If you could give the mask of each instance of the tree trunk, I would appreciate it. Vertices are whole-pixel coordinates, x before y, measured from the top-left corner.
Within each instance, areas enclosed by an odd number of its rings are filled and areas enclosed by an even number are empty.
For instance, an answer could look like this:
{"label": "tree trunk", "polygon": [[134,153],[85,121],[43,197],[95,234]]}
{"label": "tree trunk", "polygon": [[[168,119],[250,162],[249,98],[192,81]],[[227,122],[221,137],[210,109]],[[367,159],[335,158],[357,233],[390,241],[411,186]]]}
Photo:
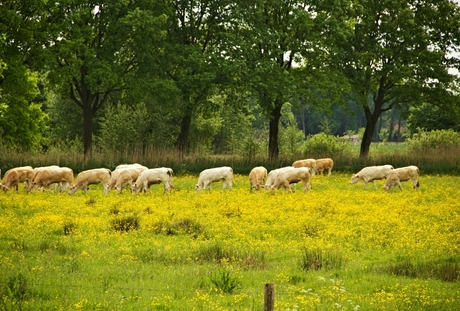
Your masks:
{"label": "tree trunk", "polygon": [[191,113],[187,113],[186,115],[182,117],[179,136],[178,137],[176,142],[176,146],[178,151],[180,155],[182,155],[186,152],[187,148],[188,138],[190,130],[191,124],[191,120],[192,118]]}
{"label": "tree trunk", "polygon": [[279,131],[279,120],[280,122],[282,104],[280,104],[278,100],[275,103],[275,107],[271,112],[271,117],[269,125],[269,144],[268,148],[269,153],[268,155],[270,160],[277,160],[279,155],[278,137]]}
{"label": "tree trunk", "polygon": [[389,132],[388,141],[393,141],[393,133],[394,127],[393,125],[394,121],[395,109],[392,109],[391,112],[391,117],[390,121]]}
{"label": "tree trunk", "polygon": [[376,101],[375,104],[374,112],[372,113],[369,107],[366,106],[364,109],[366,120],[366,125],[364,133],[362,143],[361,141],[360,156],[362,158],[367,158],[369,154],[370,147],[376,126],[380,116],[382,112],[383,97],[381,101]]}
{"label": "tree trunk", "polygon": [[92,111],[91,102],[89,103],[84,103],[83,110],[83,134],[84,156],[84,162],[86,163],[91,159],[92,155],[92,131],[93,131],[92,127],[93,115]]}

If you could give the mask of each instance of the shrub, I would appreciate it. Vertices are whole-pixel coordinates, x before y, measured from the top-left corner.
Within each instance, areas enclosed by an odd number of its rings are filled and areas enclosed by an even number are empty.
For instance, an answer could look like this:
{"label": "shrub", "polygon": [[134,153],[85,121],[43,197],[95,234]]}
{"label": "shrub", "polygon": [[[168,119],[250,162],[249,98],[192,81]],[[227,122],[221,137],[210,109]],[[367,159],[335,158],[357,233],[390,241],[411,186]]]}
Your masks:
{"label": "shrub", "polygon": [[201,224],[191,219],[186,218],[182,219],[179,219],[174,222],[168,222],[164,221],[156,223],[154,226],[153,232],[156,234],[172,235],[176,235],[185,234],[190,236],[195,239],[204,233],[204,229]]}
{"label": "shrub", "polygon": [[347,151],[350,147],[348,143],[339,139],[338,137],[331,135],[323,133],[318,134],[309,136],[304,144],[304,151],[307,157],[317,158],[326,157],[336,157],[342,154]]}
{"label": "shrub", "polygon": [[126,232],[139,229],[140,225],[139,222],[139,218],[136,216],[125,216],[127,217],[119,218],[115,218],[117,219],[112,220],[111,224],[113,229],[118,232]]}
{"label": "shrub", "polygon": [[408,148],[412,151],[417,152],[427,152],[435,150],[437,152],[440,150],[447,151],[453,149],[460,148],[460,135],[456,132],[451,129],[445,130],[441,130],[425,131],[419,128],[417,132],[413,134],[412,138],[408,138],[407,141]]}

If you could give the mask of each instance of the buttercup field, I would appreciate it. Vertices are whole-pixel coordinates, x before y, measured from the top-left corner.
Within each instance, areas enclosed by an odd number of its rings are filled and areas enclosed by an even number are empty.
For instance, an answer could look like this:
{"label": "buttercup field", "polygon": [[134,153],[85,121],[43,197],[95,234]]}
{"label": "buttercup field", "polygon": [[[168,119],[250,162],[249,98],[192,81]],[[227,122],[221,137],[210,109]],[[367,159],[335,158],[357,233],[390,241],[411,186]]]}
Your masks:
{"label": "buttercup field", "polygon": [[420,174],[420,190],[414,192],[410,182],[402,182],[403,192],[396,188],[386,193],[382,188],[384,181],[376,181],[377,190],[370,184],[364,189],[362,183],[349,185],[351,174],[332,172],[331,176],[312,176],[312,189],[304,193],[300,182],[294,194],[283,190],[250,192],[248,175],[235,175],[233,190],[221,191],[221,183],[213,183],[211,191],[194,192],[198,176],[186,175],[174,176],[172,192],[163,194],[163,184],[152,186],[150,193],[134,195],[127,188],[120,194],[113,190],[105,197],[102,185],[91,185],[87,195],[80,190],[74,194],[34,191],[27,194],[21,184],[18,192],[12,190],[0,194],[0,296],[2,310],[263,310],[265,283],[275,283],[275,310],[457,310],[460,303],[459,279],[460,261],[460,211],[458,177]]}

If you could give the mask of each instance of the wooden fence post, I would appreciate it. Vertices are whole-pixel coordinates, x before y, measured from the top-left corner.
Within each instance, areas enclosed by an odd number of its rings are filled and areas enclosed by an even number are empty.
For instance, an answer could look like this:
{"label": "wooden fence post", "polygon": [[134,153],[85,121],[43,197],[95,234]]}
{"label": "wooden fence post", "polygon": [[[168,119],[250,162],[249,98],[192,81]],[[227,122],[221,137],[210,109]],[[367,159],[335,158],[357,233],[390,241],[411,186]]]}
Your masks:
{"label": "wooden fence post", "polygon": [[267,283],[266,285],[265,283],[264,298],[264,311],[274,311],[274,305],[275,297],[274,284],[272,283]]}

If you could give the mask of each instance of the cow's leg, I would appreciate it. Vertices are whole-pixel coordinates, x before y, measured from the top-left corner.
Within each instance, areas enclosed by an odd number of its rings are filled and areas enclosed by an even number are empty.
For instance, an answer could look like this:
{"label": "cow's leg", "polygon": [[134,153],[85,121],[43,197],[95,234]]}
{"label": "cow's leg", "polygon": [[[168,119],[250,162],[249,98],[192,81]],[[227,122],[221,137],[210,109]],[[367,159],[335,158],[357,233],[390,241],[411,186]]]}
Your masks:
{"label": "cow's leg", "polygon": [[401,191],[402,191],[402,187],[400,181],[398,181],[397,184]]}

